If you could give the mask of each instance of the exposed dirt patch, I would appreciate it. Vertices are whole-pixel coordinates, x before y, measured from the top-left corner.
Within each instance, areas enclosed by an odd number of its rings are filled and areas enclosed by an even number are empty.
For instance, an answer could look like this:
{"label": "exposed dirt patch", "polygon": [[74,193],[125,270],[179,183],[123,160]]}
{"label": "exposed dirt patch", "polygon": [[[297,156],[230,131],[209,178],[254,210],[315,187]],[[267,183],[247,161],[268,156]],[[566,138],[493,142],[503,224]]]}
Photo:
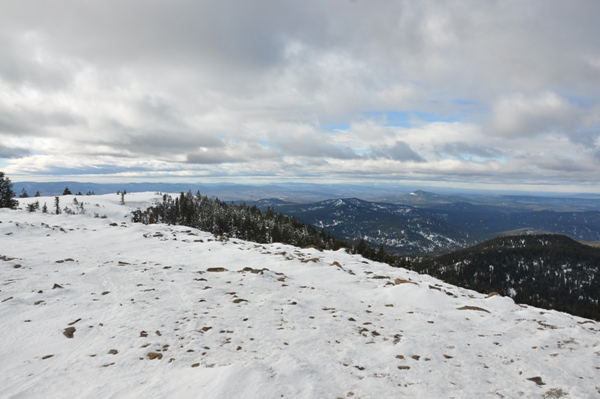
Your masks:
{"label": "exposed dirt patch", "polygon": [[412,281],[398,278],[396,278],[394,282],[396,286],[397,285],[404,284],[408,283],[417,285],[418,284]]}
{"label": "exposed dirt patch", "polygon": [[154,352],[150,352],[147,354],[147,358],[148,356],[149,360],[152,360],[156,359],[161,360],[163,358],[163,354]]}

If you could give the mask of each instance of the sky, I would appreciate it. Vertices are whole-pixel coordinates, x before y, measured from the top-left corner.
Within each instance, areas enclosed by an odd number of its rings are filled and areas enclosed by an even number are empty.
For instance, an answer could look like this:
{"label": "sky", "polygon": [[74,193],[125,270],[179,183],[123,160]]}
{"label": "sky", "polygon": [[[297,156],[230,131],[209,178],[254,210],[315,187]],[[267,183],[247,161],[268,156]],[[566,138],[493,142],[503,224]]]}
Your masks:
{"label": "sky", "polygon": [[600,192],[600,2],[594,0],[470,1],[288,0],[224,1],[2,0],[0,4],[0,168],[14,181],[177,181],[379,183],[416,183],[455,187],[590,192]]}

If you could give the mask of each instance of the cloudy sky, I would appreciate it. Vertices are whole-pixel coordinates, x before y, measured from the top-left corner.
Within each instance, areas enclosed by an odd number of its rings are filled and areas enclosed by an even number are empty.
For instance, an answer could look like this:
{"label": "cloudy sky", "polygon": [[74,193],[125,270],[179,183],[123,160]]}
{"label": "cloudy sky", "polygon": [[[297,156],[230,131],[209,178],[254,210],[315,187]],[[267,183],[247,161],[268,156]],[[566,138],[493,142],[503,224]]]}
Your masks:
{"label": "cloudy sky", "polygon": [[274,181],[351,182],[415,182],[462,187],[535,189],[558,191],[600,191],[600,2],[593,0],[414,1],[344,0],[173,0],[167,1],[145,0],[3,0],[0,5],[0,168],[14,181],[34,180],[125,181],[225,181],[249,183]]}

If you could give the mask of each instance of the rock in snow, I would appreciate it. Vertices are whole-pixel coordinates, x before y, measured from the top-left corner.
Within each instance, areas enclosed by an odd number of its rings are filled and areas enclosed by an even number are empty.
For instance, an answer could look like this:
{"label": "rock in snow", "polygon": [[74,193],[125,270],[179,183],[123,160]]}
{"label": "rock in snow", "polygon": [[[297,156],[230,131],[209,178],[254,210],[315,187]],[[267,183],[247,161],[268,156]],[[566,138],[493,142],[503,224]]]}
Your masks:
{"label": "rock in snow", "polygon": [[[443,283],[437,279],[349,255],[342,250],[321,252],[278,244],[258,245],[240,240],[216,241],[210,234],[193,230],[199,239],[183,241],[190,227],[123,223],[130,210],[116,195],[77,197],[91,212],[81,215],[57,215],[0,209],[0,396],[4,398],[138,398],[394,398],[403,397],[436,398],[600,398],[600,324],[564,313],[517,305],[511,299],[497,295],[491,297]],[[124,198],[131,207],[143,206],[159,196],[141,192]],[[94,212],[107,215],[107,220],[92,217]],[[34,198],[51,204],[53,198]],[[108,223],[128,226],[117,230]]]}

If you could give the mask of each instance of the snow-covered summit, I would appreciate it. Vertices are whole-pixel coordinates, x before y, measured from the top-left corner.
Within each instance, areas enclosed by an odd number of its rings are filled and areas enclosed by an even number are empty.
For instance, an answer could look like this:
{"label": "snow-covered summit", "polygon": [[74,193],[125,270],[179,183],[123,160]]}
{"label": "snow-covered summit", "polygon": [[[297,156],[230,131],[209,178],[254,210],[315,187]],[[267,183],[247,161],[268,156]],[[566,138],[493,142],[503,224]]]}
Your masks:
{"label": "snow-covered summit", "polygon": [[[160,197],[154,193],[126,194],[124,206],[117,195],[77,197],[84,204],[85,214],[44,214],[0,209],[0,371],[1,397],[12,398],[187,398],[386,398],[409,397],[446,398],[595,398],[600,397],[600,324],[559,312],[521,306],[504,297],[483,295],[443,283],[431,277],[369,261],[342,251],[322,252],[277,244],[263,245],[237,240],[221,241],[207,233],[181,226],[130,224],[129,207],[144,207]],[[55,198],[31,198],[20,202],[45,201],[50,212]],[[74,196],[60,197],[61,206],[71,205]]]}

